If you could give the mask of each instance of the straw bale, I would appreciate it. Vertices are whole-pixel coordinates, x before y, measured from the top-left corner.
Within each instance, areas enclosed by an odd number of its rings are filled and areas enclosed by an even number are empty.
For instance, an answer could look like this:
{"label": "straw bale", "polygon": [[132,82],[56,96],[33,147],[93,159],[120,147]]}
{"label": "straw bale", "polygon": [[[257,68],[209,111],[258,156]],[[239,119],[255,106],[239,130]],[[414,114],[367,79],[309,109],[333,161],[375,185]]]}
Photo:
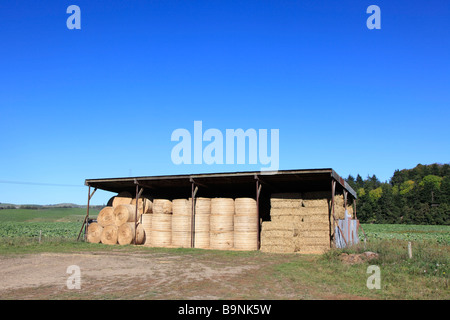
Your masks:
{"label": "straw bale", "polygon": [[295,247],[294,245],[261,245],[260,251],[261,250],[262,252],[273,253],[294,253],[296,248]]}
{"label": "straw bale", "polygon": [[321,207],[328,208],[329,202],[329,200],[327,199],[303,199],[302,202],[302,207]]}
{"label": "straw bale", "polygon": [[151,238],[152,220],[152,215],[150,214],[143,214],[141,217],[141,222],[142,226],[144,229],[145,236],[144,240],[144,244],[149,245],[151,242]]}
{"label": "straw bale", "polygon": [[101,239],[101,235],[103,231],[103,225],[102,227],[99,223],[93,222],[94,223],[90,223],[87,229],[87,241],[91,243],[100,243]]}
{"label": "straw bale", "polygon": [[153,204],[153,213],[160,214],[171,214],[172,212],[172,201],[165,199],[154,199]]}
{"label": "straw bale", "polygon": [[279,237],[289,238],[290,237],[294,237],[295,233],[294,229],[290,229],[292,230],[265,230],[265,231],[261,233],[261,238],[270,239],[270,238]]}
{"label": "straw bale", "polygon": [[236,232],[235,230],[234,235],[234,248],[240,250],[257,250],[258,246],[258,239],[257,232]]}
{"label": "straw bale", "polygon": [[209,233],[210,229],[210,217],[212,217],[208,214],[197,214],[196,213],[194,222],[195,228],[195,233],[204,232],[205,232]]}
{"label": "straw bale", "polygon": [[300,207],[298,208],[271,208],[270,213],[271,217],[278,215],[292,215],[294,216],[310,214],[319,215],[324,215],[328,216],[329,212],[327,207]]}
{"label": "straw bale", "polygon": [[172,200],[172,214],[175,215],[191,215],[192,211],[192,201],[187,199],[176,199]]}
{"label": "straw bale", "polygon": [[194,247],[197,248],[208,249],[210,246],[210,232],[196,232],[194,235]]}
{"label": "straw bale", "polygon": [[286,230],[293,229],[293,225],[291,223],[287,222],[288,223],[269,221],[263,221],[262,224],[262,228],[261,226],[262,231],[275,230]]}
{"label": "straw bale", "polygon": [[171,234],[172,240],[172,245],[176,247],[187,248],[191,247],[191,234],[190,232],[180,231],[173,231],[172,229],[172,236]]}
{"label": "straw bale", "polygon": [[210,231],[233,231],[234,229],[234,215],[210,214]]}
{"label": "straw bale", "polygon": [[200,197],[195,199],[195,214],[198,215],[206,215],[211,214],[211,199],[209,198],[204,198]]}
{"label": "straw bale", "polygon": [[129,222],[122,225],[118,228],[118,242],[120,245],[133,244],[134,244],[136,238],[136,244],[140,244],[144,243],[145,233],[145,232],[142,225],[138,224],[136,229],[136,227],[135,222]]}
{"label": "straw bale", "polygon": [[167,232],[171,232],[172,228],[172,217],[174,216],[167,214],[159,214],[155,213],[151,215],[152,217],[152,223],[151,221],[152,227],[152,232],[157,231]]}
{"label": "straw bale", "polygon": [[[143,214],[152,212],[152,201],[146,198],[140,197],[138,201],[138,213]],[[136,200],[134,197],[131,202],[132,205],[136,205]]]}
{"label": "straw bale", "polygon": [[110,225],[114,225],[115,223],[114,207],[110,206],[105,206],[107,207],[102,208],[97,217],[97,221],[100,226],[104,227]]}
{"label": "straw bale", "polygon": [[[115,224],[116,226],[120,226],[125,223],[128,222],[134,222],[136,219],[136,207],[135,205],[127,204],[121,204],[114,208]],[[140,216],[139,212],[137,215],[137,219],[139,220]]]}
{"label": "straw bale", "polygon": [[163,231],[152,229],[151,236],[151,245],[155,247],[167,247],[171,245],[171,241],[172,233],[171,231]]}
{"label": "straw bale", "polygon": [[110,225],[105,227],[104,226],[101,236],[101,243],[105,244],[109,244],[112,245],[117,243],[118,231],[118,227],[115,225]]}
{"label": "straw bale", "polygon": [[215,198],[211,199],[211,214],[214,215],[234,215],[235,209],[234,199],[230,198]]}
{"label": "straw bale", "polygon": [[271,198],[270,202],[271,206],[271,208],[300,208],[302,205],[302,200],[300,199],[293,200],[285,199],[275,199]]}
{"label": "straw bale", "polygon": [[172,218],[172,231],[175,232],[191,232],[191,229],[192,219],[191,215],[173,215]]}
{"label": "straw bale", "polygon": [[213,249],[224,250],[233,248],[234,244],[234,232],[215,232],[211,231],[210,234],[210,248]]}
{"label": "straw bale", "polygon": [[124,191],[125,192],[120,192],[118,195],[113,198],[112,202],[112,206],[115,207],[122,204],[131,204],[132,198],[133,198],[131,194],[131,193]]}

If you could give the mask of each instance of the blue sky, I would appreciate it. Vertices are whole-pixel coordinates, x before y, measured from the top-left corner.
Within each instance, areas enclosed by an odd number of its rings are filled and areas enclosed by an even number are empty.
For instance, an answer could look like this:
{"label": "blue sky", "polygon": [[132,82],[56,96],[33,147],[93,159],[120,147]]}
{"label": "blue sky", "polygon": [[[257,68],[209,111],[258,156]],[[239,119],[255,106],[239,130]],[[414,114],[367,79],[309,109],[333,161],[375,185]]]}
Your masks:
{"label": "blue sky", "polygon": [[[94,178],[259,170],[262,165],[174,165],[171,160],[171,150],[177,144],[170,139],[174,129],[184,128],[193,132],[194,120],[202,121],[203,129],[216,128],[225,133],[225,129],[279,129],[279,169],[333,168],[342,176],[376,174],[383,182],[391,177],[395,169],[411,168],[418,164],[446,163],[450,161],[450,110],[450,1],[251,1],[65,1],[1,1],[0,6],[0,202],[48,204],[66,202],[86,204],[87,187],[83,186],[85,178]],[[66,8],[73,3],[81,8],[81,30],[68,30]],[[366,8],[373,3],[381,8],[381,30],[368,30]],[[113,194],[99,191],[92,200],[96,204],[104,204]]]}

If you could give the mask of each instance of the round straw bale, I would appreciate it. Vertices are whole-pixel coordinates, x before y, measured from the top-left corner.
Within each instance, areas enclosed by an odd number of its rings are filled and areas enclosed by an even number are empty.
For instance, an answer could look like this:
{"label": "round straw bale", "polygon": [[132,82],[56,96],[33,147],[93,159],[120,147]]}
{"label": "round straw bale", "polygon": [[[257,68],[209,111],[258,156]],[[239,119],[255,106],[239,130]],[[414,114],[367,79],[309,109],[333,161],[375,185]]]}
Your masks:
{"label": "round straw bale", "polygon": [[151,244],[151,238],[152,220],[152,215],[150,214],[145,214],[141,216],[142,223],[141,221],[141,223],[144,230],[145,235],[144,240],[144,244],[149,245]]}
{"label": "round straw bale", "polygon": [[225,250],[233,248],[233,237],[234,233],[232,232],[210,232],[210,248],[213,249],[221,250]]}
{"label": "round straw bale", "polygon": [[214,198],[212,199],[211,200],[211,214],[216,215],[233,215],[235,211],[235,208],[234,199],[230,198]]}
{"label": "round straw bale", "polygon": [[176,199],[172,200],[172,214],[175,215],[189,215],[190,217],[192,210],[192,204],[191,200],[183,199]]}
{"label": "round straw bale", "polygon": [[136,234],[136,244],[142,244],[144,241],[144,230],[142,226],[143,225],[138,224],[136,229],[135,222],[127,222],[129,223],[122,224],[118,229],[118,242],[120,245],[133,244],[134,244],[135,236]]}
{"label": "round straw bale", "polygon": [[105,227],[104,226],[101,236],[101,243],[105,244],[109,244],[112,245],[117,243],[118,231],[118,227],[115,225],[110,225]]}
{"label": "round straw bale", "polygon": [[257,250],[258,248],[258,239],[257,232],[234,232],[234,248],[240,250]]}
{"label": "round straw bale", "polygon": [[115,207],[121,204],[131,204],[132,198],[132,197],[131,193],[124,191],[125,192],[121,192],[116,196],[114,197],[113,201],[112,206]]}
{"label": "round straw bale", "polygon": [[160,214],[171,214],[172,212],[172,201],[165,199],[154,199],[153,204],[153,213]]}
{"label": "round straw bale", "polygon": [[[138,212],[141,214],[151,213],[152,211],[152,203],[150,199],[140,197],[138,201]],[[131,202],[132,205],[136,205],[136,200],[134,197]]]}
{"label": "round straw bale", "polygon": [[233,220],[234,222],[234,215],[225,215],[213,214],[211,215],[210,216],[210,231],[233,231],[234,229]]}
{"label": "round straw bale", "polygon": [[100,243],[101,239],[102,231],[103,231],[103,227],[97,223],[93,222],[94,223],[90,223],[88,227],[87,237],[87,241],[91,243]]}
{"label": "round straw bale", "polygon": [[[203,215],[210,214],[211,212],[211,200],[212,199],[208,198],[198,197],[200,198],[195,198],[195,214],[198,215]],[[191,201],[191,197],[189,200]]]}
{"label": "round straw bale", "polygon": [[256,200],[252,198],[236,198],[235,201],[235,214],[238,215],[257,215],[257,207]]}
{"label": "round straw bale", "polygon": [[[121,226],[123,224],[127,222],[134,222],[136,217],[136,207],[135,205],[127,204],[121,204],[114,208],[115,221],[115,225],[117,226]],[[140,214],[138,212],[137,218],[139,219],[140,218]]]}
{"label": "round straw bale", "polygon": [[114,209],[112,206],[106,206],[100,211],[97,217],[97,221],[100,226],[104,227],[109,225],[113,225],[115,224],[115,220]]}

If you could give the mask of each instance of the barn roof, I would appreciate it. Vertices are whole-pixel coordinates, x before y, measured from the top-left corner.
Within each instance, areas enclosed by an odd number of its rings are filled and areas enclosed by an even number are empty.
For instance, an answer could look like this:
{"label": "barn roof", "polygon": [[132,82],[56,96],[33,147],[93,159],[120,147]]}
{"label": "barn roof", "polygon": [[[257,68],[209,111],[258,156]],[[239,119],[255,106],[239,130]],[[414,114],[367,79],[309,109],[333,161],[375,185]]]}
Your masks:
{"label": "barn roof", "polygon": [[336,180],[336,191],[341,193],[345,189],[353,198],[357,198],[356,192],[350,187],[346,181],[342,178],[331,168],[323,169],[310,169],[282,170],[274,172],[263,172],[259,171],[249,172],[212,173],[198,174],[130,177],[95,179],[86,179],[84,184],[99,189],[118,193],[124,191],[132,193],[136,191],[136,184],[145,189],[144,194],[150,194],[154,197],[168,198],[189,197],[193,183],[202,191],[198,194],[203,196],[250,195],[255,194],[255,181],[258,180],[264,189],[274,192],[289,192],[324,191],[331,190],[331,181]]}

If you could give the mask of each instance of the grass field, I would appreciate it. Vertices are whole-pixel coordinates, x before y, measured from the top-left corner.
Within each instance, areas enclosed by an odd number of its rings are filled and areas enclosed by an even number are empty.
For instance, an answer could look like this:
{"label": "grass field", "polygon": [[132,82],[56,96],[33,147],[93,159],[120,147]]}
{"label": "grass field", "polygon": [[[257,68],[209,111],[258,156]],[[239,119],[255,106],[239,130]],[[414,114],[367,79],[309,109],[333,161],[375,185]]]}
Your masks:
{"label": "grass field", "polygon": [[[51,283],[52,276],[42,283],[13,289],[0,290],[0,297],[7,299],[34,298],[45,299],[197,299],[201,298],[210,299],[430,299],[449,300],[450,296],[448,285],[450,258],[450,226],[374,225],[362,225],[368,238],[365,249],[363,243],[350,249],[332,250],[323,255],[273,254],[259,252],[218,251],[212,250],[155,248],[139,246],[110,246],[75,241],[85,214],[85,209],[61,209],[54,208],[42,210],[0,210],[0,264],[5,273],[10,268],[13,276],[19,265],[48,266],[39,273],[57,266],[70,258],[86,264],[85,270],[92,268],[92,282],[86,281],[82,293],[66,290]],[[379,253],[378,259],[358,264],[346,264],[341,261],[340,253],[359,253],[367,250]],[[378,265],[381,271],[381,290],[369,290],[366,285],[368,276],[367,269],[369,265]],[[129,286],[123,291],[123,267],[135,283],[142,283],[143,278],[152,285]],[[95,269],[103,265],[106,279],[102,284]],[[407,253],[407,241],[412,241],[413,258],[409,259]],[[41,243],[36,240],[41,229],[43,237]],[[99,212],[91,211],[91,217],[95,217]],[[176,279],[182,282],[183,286],[177,284]],[[135,270],[141,270],[141,275]]]}

